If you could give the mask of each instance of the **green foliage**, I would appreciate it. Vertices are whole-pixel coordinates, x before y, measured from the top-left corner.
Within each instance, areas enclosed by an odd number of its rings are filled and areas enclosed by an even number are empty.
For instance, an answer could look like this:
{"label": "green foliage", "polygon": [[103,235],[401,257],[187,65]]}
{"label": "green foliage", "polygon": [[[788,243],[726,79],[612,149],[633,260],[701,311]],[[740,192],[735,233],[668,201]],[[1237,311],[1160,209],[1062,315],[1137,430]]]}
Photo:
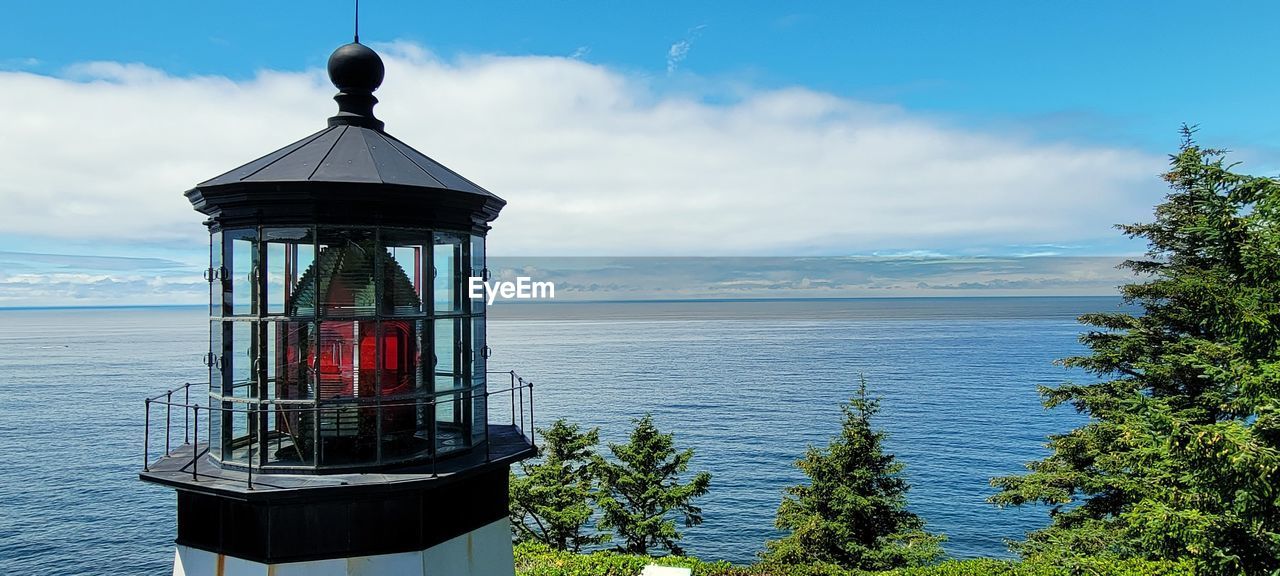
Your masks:
{"label": "green foliage", "polygon": [[513,531],[517,541],[536,541],[560,550],[579,551],[583,545],[594,545],[607,541],[607,535],[592,534],[585,531],[593,513],[591,501],[596,495],[596,482],[591,466],[599,440],[598,428],[582,433],[578,424],[569,424],[565,419],[557,419],[550,428],[537,429],[543,441],[540,460],[521,462],[522,476],[512,473],[510,481],[510,511]]}
{"label": "green foliage", "polygon": [[841,406],[843,417],[842,432],[824,449],[811,446],[796,464],[809,478],[809,483],[788,488],[776,515],[776,527],[791,532],[782,539],[768,542],[765,557],[769,562],[791,564],[827,563],[848,568],[879,570],[933,563],[942,555],[940,544],[945,538],[927,533],[922,519],[906,509],[906,497],[909,487],[902,475],[903,465],[891,454],[884,453],[882,444],[885,434],[872,428],[871,418],[879,411],[879,400],[867,396],[865,377],[860,379],[857,395]]}
{"label": "green foliage", "polygon": [[516,574],[520,576],[627,576],[638,575],[648,562],[644,557],[622,555],[607,551],[581,555],[554,549],[541,543],[531,542],[521,542],[515,548],[515,560]]}
{"label": "green foliage", "polygon": [[1190,564],[1159,561],[1083,558],[1070,565],[1061,565],[1035,558],[1018,562],[989,559],[953,560],[934,565],[877,572],[851,570],[828,564],[789,564],[762,563],[751,566],[735,566],[723,561],[705,562],[692,558],[671,556],[660,558],[604,552],[582,555],[559,551],[538,543],[522,543],[514,549],[517,576],[636,576],[648,564],[687,567],[697,576],[1193,576]]}
{"label": "green foliage", "polygon": [[711,476],[708,472],[700,472],[684,484],[679,481],[682,474],[686,472],[693,454],[692,449],[676,452],[673,434],[660,432],[654,424],[651,415],[635,420],[628,444],[609,444],[616,463],[597,456],[594,467],[600,481],[598,504],[602,513],[600,527],[605,530],[612,529],[619,541],[618,551],[635,554],[647,554],[651,551],[665,549],[676,555],[684,553],[678,542],[681,537],[673,517],[681,518],[686,527],[702,523],[701,509],[692,504],[692,500],[707,493]]}
{"label": "green foliage", "polygon": [[992,484],[1002,491],[991,499],[999,505],[1050,504],[1052,526],[1032,534],[1018,547],[1022,553],[1053,557],[1061,563],[1082,556],[1188,559],[1204,574],[1273,574],[1280,569],[1280,360],[1280,182],[1233,173],[1223,151],[1197,147],[1192,138],[1193,130],[1184,127],[1184,142],[1164,178],[1172,189],[1150,223],[1119,226],[1128,235],[1149,241],[1148,255],[1123,265],[1147,279],[1121,287],[1126,302],[1141,305],[1142,314],[1106,313],[1084,315],[1080,321],[1094,328],[1080,338],[1092,353],[1060,361],[1101,376],[1101,382],[1041,389],[1047,407],[1069,404],[1092,418],[1086,425],[1050,438],[1051,457],[1028,464],[1028,474],[993,479]]}
{"label": "green foliage", "polygon": [[1193,576],[1195,572],[1189,562],[1180,563],[1134,559],[1107,559],[1086,557],[1069,564],[1063,564],[1038,558],[1032,558],[1017,562],[982,558],[966,560],[954,560],[931,566],[895,570],[878,573],[887,576]]}

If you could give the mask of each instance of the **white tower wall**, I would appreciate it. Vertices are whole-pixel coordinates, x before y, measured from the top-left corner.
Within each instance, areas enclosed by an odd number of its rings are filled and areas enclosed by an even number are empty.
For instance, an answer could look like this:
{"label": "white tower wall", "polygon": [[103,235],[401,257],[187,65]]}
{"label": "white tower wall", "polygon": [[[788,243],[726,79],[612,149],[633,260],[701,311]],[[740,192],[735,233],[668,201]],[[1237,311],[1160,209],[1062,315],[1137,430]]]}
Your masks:
{"label": "white tower wall", "polygon": [[265,564],[180,545],[176,546],[173,576],[514,576],[513,548],[509,518],[502,519],[421,551],[276,564]]}

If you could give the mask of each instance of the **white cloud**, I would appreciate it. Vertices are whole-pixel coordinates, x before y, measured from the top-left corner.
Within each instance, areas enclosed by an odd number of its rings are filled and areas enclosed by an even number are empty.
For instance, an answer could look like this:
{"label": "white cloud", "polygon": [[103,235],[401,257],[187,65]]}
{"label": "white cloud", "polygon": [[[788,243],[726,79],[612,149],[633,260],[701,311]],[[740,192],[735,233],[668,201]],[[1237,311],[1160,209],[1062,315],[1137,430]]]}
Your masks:
{"label": "white cloud", "polygon": [[[510,201],[491,235],[493,253],[579,255],[842,254],[904,249],[947,250],[965,246],[1091,242],[1116,237],[1112,223],[1147,219],[1162,190],[1156,177],[1164,158],[1122,148],[1034,142],[1021,137],[958,128],[890,106],[873,105],[800,88],[750,91],[730,104],[705,104],[698,94],[667,94],[638,77],[571,58],[479,56],[448,63],[411,44],[382,47],[388,70],[377,110],[391,133]],[[145,66],[107,62],[80,65],[58,78],[22,72],[0,72],[0,106],[10,111],[0,149],[0,230],[9,236],[48,238],[53,253],[59,239],[185,243],[195,250],[203,239],[202,219],[180,193],[195,184],[313,132],[333,113],[332,88],[319,70],[288,72],[265,71],[244,82],[215,76],[177,77]]]}
{"label": "white cloud", "polygon": [[699,25],[689,30],[685,38],[672,44],[668,49],[667,60],[667,72],[669,75],[675,73],[681,63],[686,59],[691,48],[694,42],[706,25]]}
{"label": "white cloud", "polygon": [[188,304],[200,304],[208,301],[208,283],[198,276],[177,276],[173,277],[111,274],[42,273],[38,274],[0,275],[0,308],[11,306],[60,306]]}
{"label": "white cloud", "polygon": [[24,69],[33,68],[37,66],[41,63],[39,59],[30,57],[15,57],[9,58],[0,59],[0,69]]}
{"label": "white cloud", "polygon": [[680,64],[687,56],[692,44],[691,40],[686,39],[677,42],[671,45],[668,51],[667,62],[667,70],[668,74],[674,73]]}

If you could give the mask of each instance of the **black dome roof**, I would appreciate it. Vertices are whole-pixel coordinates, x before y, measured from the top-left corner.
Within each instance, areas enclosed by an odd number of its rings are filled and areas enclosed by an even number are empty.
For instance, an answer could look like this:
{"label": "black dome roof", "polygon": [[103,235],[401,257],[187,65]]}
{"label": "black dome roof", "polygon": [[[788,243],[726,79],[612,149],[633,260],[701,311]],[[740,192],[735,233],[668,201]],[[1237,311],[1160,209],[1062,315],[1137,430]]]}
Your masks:
{"label": "black dome roof", "polygon": [[375,224],[439,227],[483,233],[505,204],[504,200],[385,132],[382,122],[373,117],[372,109],[377,100],[371,94],[382,82],[385,67],[376,51],[356,42],[337,48],[327,64],[331,78],[340,91],[334,98],[339,104],[339,113],[328,120],[329,127],[200,184],[185,193],[195,209],[209,216],[212,228],[259,224],[295,224],[314,223],[342,225]]}

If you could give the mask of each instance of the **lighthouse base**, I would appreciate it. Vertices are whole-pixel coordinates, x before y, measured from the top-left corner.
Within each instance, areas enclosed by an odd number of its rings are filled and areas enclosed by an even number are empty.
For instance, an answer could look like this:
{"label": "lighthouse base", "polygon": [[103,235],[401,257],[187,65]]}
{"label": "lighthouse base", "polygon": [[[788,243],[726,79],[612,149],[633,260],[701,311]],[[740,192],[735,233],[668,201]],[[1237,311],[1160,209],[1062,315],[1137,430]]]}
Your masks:
{"label": "lighthouse base", "polygon": [[173,576],[438,576],[497,576],[514,574],[513,551],[509,518],[496,521],[421,551],[274,564],[266,564],[207,551],[180,544],[176,546]]}

